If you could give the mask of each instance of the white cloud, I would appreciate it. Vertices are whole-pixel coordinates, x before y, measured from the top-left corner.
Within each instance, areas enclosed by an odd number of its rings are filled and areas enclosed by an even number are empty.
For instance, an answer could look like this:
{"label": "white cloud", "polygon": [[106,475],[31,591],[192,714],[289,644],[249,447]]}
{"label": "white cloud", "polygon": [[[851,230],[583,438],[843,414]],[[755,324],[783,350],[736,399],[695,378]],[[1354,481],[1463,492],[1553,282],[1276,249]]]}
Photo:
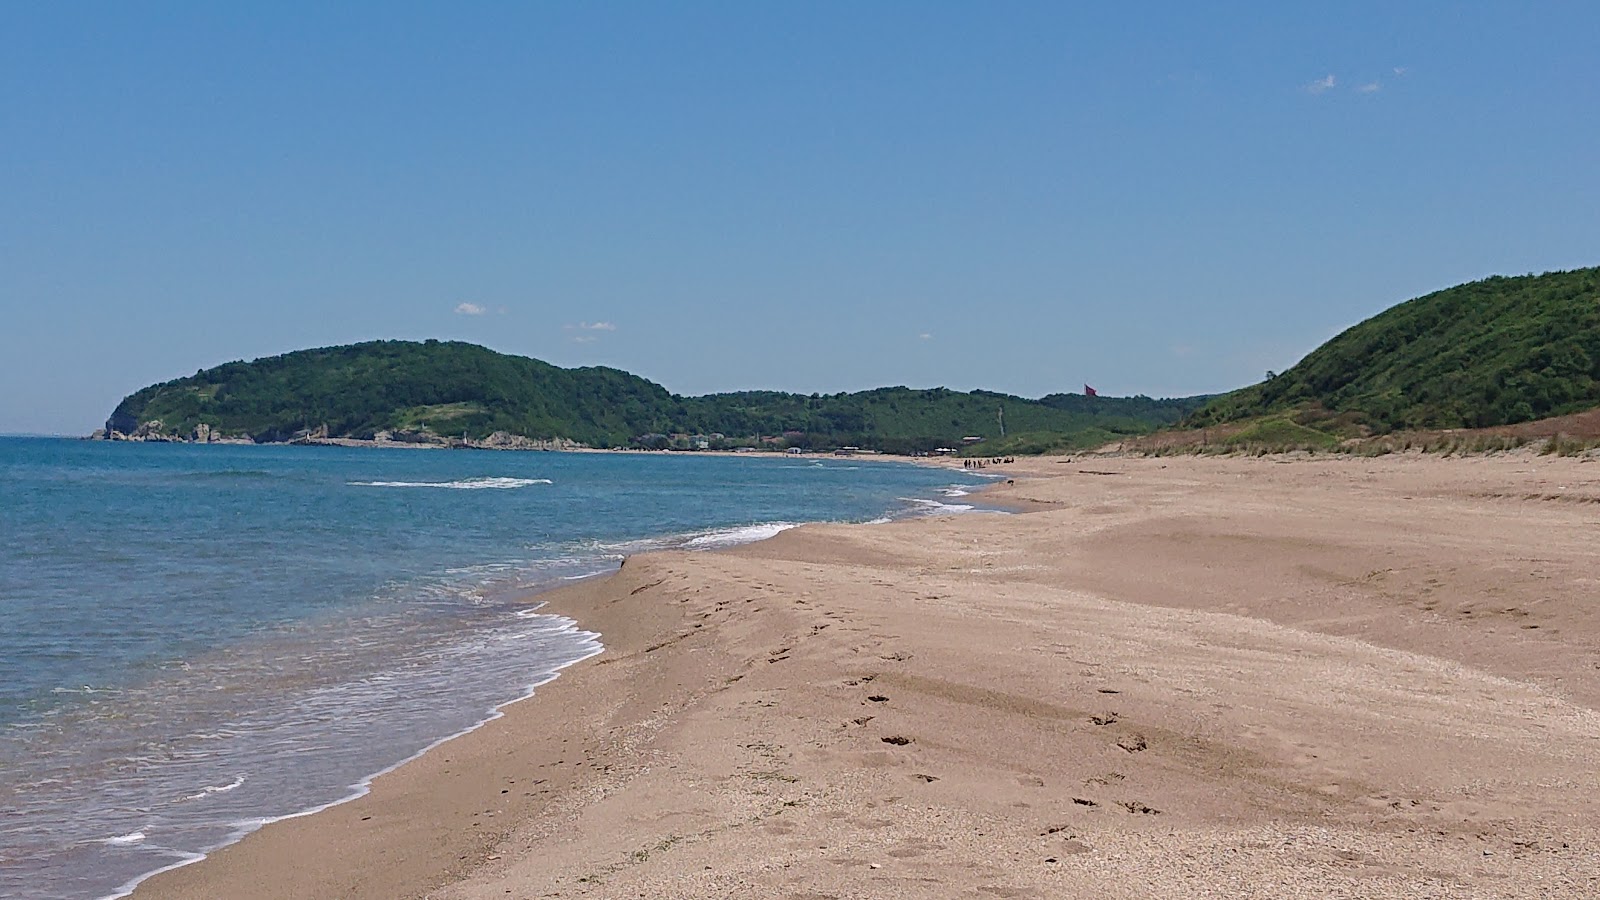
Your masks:
{"label": "white cloud", "polygon": [[1393,74],[1397,76],[1402,76],[1406,75],[1408,71],[1407,67],[1401,66],[1397,66],[1392,69]]}
{"label": "white cloud", "polygon": [[600,337],[599,333],[617,331],[617,326],[613,323],[605,321],[591,322],[584,321],[574,324],[568,324],[561,326],[565,332],[579,332],[569,337],[570,342],[584,344],[596,342]]}
{"label": "white cloud", "polygon": [[1374,81],[1360,85],[1355,89],[1360,93],[1367,93],[1365,94],[1375,93],[1381,90],[1381,85],[1379,81]]}
{"label": "white cloud", "polygon": [[919,339],[925,341],[933,339],[933,334],[927,332],[923,332],[918,335]]}
{"label": "white cloud", "polygon": [[1331,73],[1326,76],[1313,82],[1306,86],[1306,90],[1313,94],[1321,94],[1333,88],[1337,85],[1337,78]]}
{"label": "white cloud", "polygon": [[486,308],[480,305],[467,302],[463,302],[455,307],[454,312],[459,315],[478,316],[483,315],[487,312]]}

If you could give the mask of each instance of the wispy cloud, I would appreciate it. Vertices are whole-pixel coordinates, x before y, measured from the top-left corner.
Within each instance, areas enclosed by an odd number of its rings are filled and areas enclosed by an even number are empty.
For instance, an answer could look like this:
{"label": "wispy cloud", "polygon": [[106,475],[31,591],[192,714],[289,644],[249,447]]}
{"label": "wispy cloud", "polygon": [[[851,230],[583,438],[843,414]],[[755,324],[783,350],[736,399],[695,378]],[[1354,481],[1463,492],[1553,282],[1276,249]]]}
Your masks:
{"label": "wispy cloud", "polygon": [[919,339],[924,341],[931,340],[933,337],[932,333],[924,332],[918,335]]}
{"label": "wispy cloud", "polygon": [[589,322],[583,321],[578,323],[564,325],[563,329],[569,333],[577,332],[570,335],[569,340],[574,343],[585,344],[597,342],[601,333],[617,331],[617,327],[614,323],[606,321]]}
{"label": "wispy cloud", "polygon": [[1306,90],[1312,94],[1321,94],[1334,88],[1337,84],[1337,80],[1335,75],[1331,73],[1322,78],[1312,82],[1306,86]]}
{"label": "wispy cloud", "polygon": [[459,315],[478,316],[484,315],[488,310],[480,305],[468,302],[463,302],[455,307],[454,312]]}
{"label": "wispy cloud", "polygon": [[1375,93],[1381,91],[1381,84],[1378,80],[1358,85],[1356,91],[1360,93],[1367,94]]}
{"label": "wispy cloud", "polygon": [[1408,68],[1403,66],[1397,66],[1392,69],[1393,74],[1398,77],[1402,77],[1406,75],[1408,71]]}

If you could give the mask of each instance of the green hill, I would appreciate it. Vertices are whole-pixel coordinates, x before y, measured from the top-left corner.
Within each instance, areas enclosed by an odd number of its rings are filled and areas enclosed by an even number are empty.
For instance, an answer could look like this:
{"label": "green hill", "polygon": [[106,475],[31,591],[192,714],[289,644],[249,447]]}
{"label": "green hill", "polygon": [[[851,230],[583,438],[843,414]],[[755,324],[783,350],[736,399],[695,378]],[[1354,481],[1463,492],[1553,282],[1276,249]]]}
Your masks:
{"label": "green hill", "polygon": [[1263,382],[1217,397],[1185,421],[1186,426],[1202,427],[1291,412],[1298,422],[1332,433],[1384,433],[1396,430],[1489,427],[1560,415],[1600,405],[1600,267],[1533,276],[1495,277],[1450,288],[1402,303],[1343,332],[1312,352],[1294,367]]}
{"label": "green hill", "polygon": [[325,425],[328,436],[365,438],[382,429],[480,437],[499,430],[536,437],[560,437],[603,446],[670,406],[671,396],[659,386],[616,369],[594,368],[566,370],[533,359],[504,355],[466,343],[379,341],[353,345],[307,350],[246,362],[233,362],[177,380],[147,387],[122,400],[108,421],[106,430],[131,434],[143,423],[160,421],[163,434],[187,435],[202,423],[223,434],[247,436],[257,441],[279,441]]}
{"label": "green hill", "polygon": [[[1170,425],[1197,408],[1204,399],[1094,398],[1055,394],[1037,401],[998,393],[898,387],[827,395],[755,391],[684,398],[629,373],[607,368],[566,369],[460,342],[380,341],[303,351],[247,362],[234,362],[140,390],[121,401],[106,424],[108,433],[149,437],[187,437],[203,424],[218,435],[246,437],[261,442],[288,440],[309,433],[332,437],[369,438],[381,431],[422,436],[482,438],[497,431],[537,439],[565,439],[596,447],[685,445],[684,435],[705,436],[719,446],[749,445],[777,436],[784,445],[820,449],[851,445],[900,453],[958,445],[965,436],[986,437],[986,453],[1073,447]],[[1000,442],[1002,418],[1010,441]]]}

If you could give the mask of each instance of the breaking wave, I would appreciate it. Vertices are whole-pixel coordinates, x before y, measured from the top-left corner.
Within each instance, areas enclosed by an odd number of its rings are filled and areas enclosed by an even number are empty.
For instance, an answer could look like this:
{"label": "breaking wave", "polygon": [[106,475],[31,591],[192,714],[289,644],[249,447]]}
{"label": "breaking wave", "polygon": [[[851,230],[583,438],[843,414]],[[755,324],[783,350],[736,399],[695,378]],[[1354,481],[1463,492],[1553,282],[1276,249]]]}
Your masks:
{"label": "breaking wave", "polygon": [[406,488],[438,488],[464,490],[489,489],[512,489],[541,484],[553,484],[552,480],[543,478],[533,479],[502,477],[481,477],[454,481],[438,482],[370,481],[346,482],[351,486]]}
{"label": "breaking wave", "polygon": [[795,527],[799,524],[779,521],[710,531],[702,533],[688,539],[683,545],[687,549],[701,550],[733,546],[761,541],[772,537],[785,530]]}

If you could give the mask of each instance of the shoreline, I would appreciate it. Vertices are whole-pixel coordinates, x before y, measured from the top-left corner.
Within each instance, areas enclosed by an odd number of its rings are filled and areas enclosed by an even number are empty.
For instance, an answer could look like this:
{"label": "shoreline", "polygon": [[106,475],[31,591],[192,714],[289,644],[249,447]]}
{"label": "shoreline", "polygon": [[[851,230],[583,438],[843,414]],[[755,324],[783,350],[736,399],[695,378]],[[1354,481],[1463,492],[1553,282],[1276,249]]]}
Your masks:
{"label": "shoreline", "polygon": [[[100,899],[112,900],[133,895],[148,880],[203,862],[266,827],[319,814],[363,798],[371,791],[373,783],[448,743],[471,734],[503,717],[510,707],[529,699],[556,680],[564,669],[607,651],[600,635],[569,616],[548,609],[554,595],[570,588],[602,582],[617,575],[618,567],[550,583],[523,595],[524,613],[537,613],[563,622],[563,629],[596,640],[596,649],[555,666],[520,694],[492,707],[475,723],[434,740],[405,758],[382,766],[349,786],[343,795],[296,811],[246,820],[222,843],[133,878]],[[726,550],[765,540],[791,528],[820,523],[763,522],[750,525],[670,534],[661,538],[662,547],[644,552],[701,553]],[[939,513],[907,511],[893,519],[883,518],[859,525],[918,518]],[[961,498],[944,497],[940,500],[905,500],[909,503],[940,508]],[[991,488],[993,483],[975,480],[965,486],[972,495]],[[751,455],[703,450],[694,455],[741,457]],[[912,462],[911,458],[879,457],[880,462]],[[606,451],[551,451],[556,452],[602,452]]]}
{"label": "shoreline", "polygon": [[[1542,582],[1588,570],[1597,553],[1580,539],[1593,506],[1528,497],[1589,498],[1598,478],[1576,460],[1494,460],[1098,460],[1086,475],[1053,459],[1019,462],[980,493],[1044,510],[1031,515],[930,517],[877,526],[809,525],[716,554],[659,551],[628,559],[618,572],[540,594],[547,607],[602,635],[605,653],[503,708],[502,716],[375,779],[365,797],[259,830],[198,863],[145,880],[133,897],[591,895],[722,896],[739,884],[756,893],[845,890],[860,880],[922,896],[948,896],[943,887],[977,881],[1055,896],[1132,896],[1104,878],[1139,862],[1172,879],[1186,862],[1274,834],[1298,836],[1320,878],[1364,877],[1368,897],[1435,889],[1417,866],[1574,886],[1595,885],[1594,780],[1600,676],[1580,656],[1600,635],[1600,622]],[[1230,854],[1203,884],[1293,875],[1283,855],[1250,850],[1244,872]],[[1317,703],[1305,658],[1346,679],[1348,710]],[[1237,668],[1273,663],[1275,677],[1238,680],[1189,647],[1199,633]],[[1453,778],[1499,773],[1514,759],[1527,776],[1480,788],[1466,811]],[[1480,597],[1488,583],[1507,612],[1441,610],[1449,593]],[[1439,698],[1360,672],[1434,672]],[[1357,759],[1346,746],[1353,729],[1379,748],[1403,739],[1396,760]],[[1493,574],[1522,555],[1543,558],[1541,577]],[[1455,746],[1464,725],[1486,736],[1483,749]],[[1128,656],[1111,650],[1154,641],[1164,653]],[[1494,724],[1514,712],[1540,725],[1509,730]],[[1404,727],[1380,726],[1382,709],[1405,710]],[[1558,805],[1538,781],[1572,786]],[[1008,747],[1033,747],[1043,761],[1017,757]],[[1000,872],[985,858],[1014,854]]]}
{"label": "shoreline", "polygon": [[[201,852],[197,855],[137,877],[119,886],[111,893],[98,900],[118,900],[133,895],[144,882],[163,874],[203,862],[213,854],[235,844],[264,827],[317,814],[341,805],[359,800],[370,792],[375,781],[413,762],[449,742],[470,734],[503,717],[510,706],[532,698],[538,689],[556,680],[565,669],[605,652],[605,646],[597,640],[595,649],[570,661],[556,665],[544,676],[528,686],[523,694],[494,707],[478,722],[432,742],[403,759],[375,771],[349,786],[349,793],[337,799],[282,815],[261,817],[247,821],[221,845]],[[565,621],[573,633],[598,639],[599,635],[585,630],[569,617],[551,613],[554,617]],[[611,577],[611,573],[597,573],[584,579]],[[529,611],[540,610],[545,604],[541,602],[530,607]],[[545,591],[530,596],[540,597]]]}

